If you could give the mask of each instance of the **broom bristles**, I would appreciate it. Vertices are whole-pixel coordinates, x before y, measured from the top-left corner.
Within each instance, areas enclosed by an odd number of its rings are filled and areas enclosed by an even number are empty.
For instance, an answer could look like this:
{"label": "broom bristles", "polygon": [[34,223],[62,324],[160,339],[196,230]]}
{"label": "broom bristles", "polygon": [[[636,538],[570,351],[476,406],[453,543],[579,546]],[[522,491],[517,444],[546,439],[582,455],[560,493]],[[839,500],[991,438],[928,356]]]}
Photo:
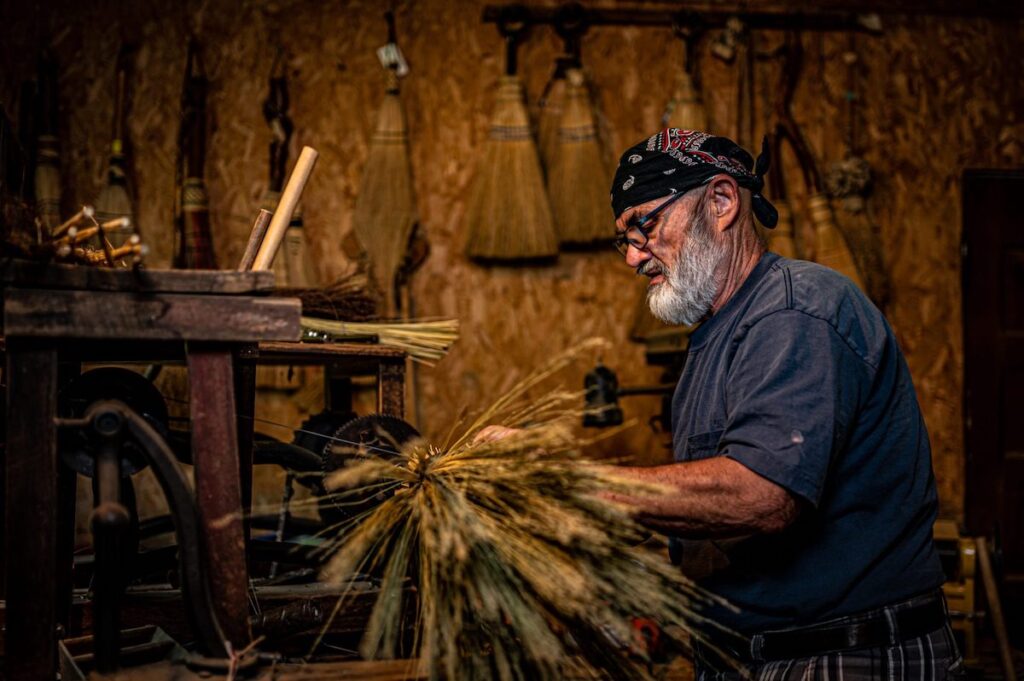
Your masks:
{"label": "broom bristles", "polygon": [[[131,199],[125,186],[118,184],[108,184],[104,186],[95,202],[95,219],[101,223],[121,218],[128,218],[133,224]],[[114,247],[124,244],[130,235],[129,231],[117,231],[109,233],[107,238]]]}
{"label": "broom bristles", "polygon": [[818,263],[835,270],[851,279],[862,291],[866,291],[863,281],[845,238],[836,225],[828,198],[822,194],[815,194],[808,199],[808,209],[815,231],[816,242],[815,249],[815,259]]}
{"label": "broom bristles", "polygon": [[467,207],[467,233],[466,252],[469,257],[484,260],[516,260],[550,258],[557,255],[558,244],[537,151],[532,138],[521,86],[516,76],[504,76],[499,87],[491,128],[478,163]]}
{"label": "broom bristles", "polygon": [[778,222],[774,229],[768,232],[769,246],[770,250],[784,257],[792,259],[799,258],[795,242],[793,217],[789,204],[784,200],[778,200],[775,204],[778,214]]}
{"label": "broom bristles", "polygon": [[417,220],[405,121],[396,81],[385,95],[378,116],[377,127],[371,140],[361,186],[353,215],[354,232],[369,259],[371,274],[387,300],[391,300],[395,277],[405,258],[412,232]]}
{"label": "broom bristles", "polygon": [[608,204],[609,175],[606,171],[594,121],[594,116],[581,71],[573,68],[566,73],[565,103],[558,134],[553,166],[549,168],[548,189],[557,232],[561,243],[583,245],[610,239],[614,233],[614,226]]}

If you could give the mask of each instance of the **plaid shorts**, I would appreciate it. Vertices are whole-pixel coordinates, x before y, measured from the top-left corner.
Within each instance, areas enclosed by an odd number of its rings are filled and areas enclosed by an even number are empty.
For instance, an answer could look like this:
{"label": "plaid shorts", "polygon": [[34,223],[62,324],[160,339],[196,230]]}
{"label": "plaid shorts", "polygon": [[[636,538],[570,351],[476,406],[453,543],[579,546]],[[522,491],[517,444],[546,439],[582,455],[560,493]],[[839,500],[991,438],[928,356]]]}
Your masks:
{"label": "plaid shorts", "polygon": [[[744,671],[729,668],[714,656],[699,648],[695,650],[696,681],[740,681],[745,678],[751,681],[962,681],[966,676],[962,658],[952,634],[947,618],[946,625],[928,634],[887,647],[869,648],[829,653],[814,657],[766,662],[743,663]],[[882,614],[891,618],[892,613],[918,604],[934,595],[929,594],[883,608],[860,614],[830,620],[828,624],[854,624]]]}

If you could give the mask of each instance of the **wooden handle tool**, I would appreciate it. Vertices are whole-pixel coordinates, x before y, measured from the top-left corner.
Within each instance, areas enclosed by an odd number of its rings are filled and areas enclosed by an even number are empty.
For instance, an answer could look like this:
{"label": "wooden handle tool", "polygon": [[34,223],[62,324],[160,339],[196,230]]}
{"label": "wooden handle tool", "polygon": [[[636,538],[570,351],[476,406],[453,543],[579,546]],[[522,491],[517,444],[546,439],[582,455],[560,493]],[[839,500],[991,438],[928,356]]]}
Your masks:
{"label": "wooden handle tool", "polygon": [[302,151],[282,193],[280,200],[272,218],[263,242],[259,248],[252,266],[252,270],[268,270],[271,265],[289,224],[318,156],[316,149],[306,146]]}
{"label": "wooden handle tool", "polygon": [[249,271],[252,267],[257,255],[257,253],[265,237],[273,215],[271,211],[261,208],[252,227],[249,239],[242,257],[237,268],[240,271]]}

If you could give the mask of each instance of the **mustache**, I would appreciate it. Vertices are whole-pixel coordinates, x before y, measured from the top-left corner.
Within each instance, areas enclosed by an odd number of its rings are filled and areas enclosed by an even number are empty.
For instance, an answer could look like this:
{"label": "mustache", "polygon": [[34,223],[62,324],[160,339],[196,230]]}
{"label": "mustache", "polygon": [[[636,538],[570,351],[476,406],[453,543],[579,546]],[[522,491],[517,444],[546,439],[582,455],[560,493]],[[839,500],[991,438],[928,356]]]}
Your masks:
{"label": "mustache", "polygon": [[636,270],[637,275],[642,275],[650,277],[665,273],[666,269],[660,262],[652,258],[652,259],[646,261],[637,267]]}

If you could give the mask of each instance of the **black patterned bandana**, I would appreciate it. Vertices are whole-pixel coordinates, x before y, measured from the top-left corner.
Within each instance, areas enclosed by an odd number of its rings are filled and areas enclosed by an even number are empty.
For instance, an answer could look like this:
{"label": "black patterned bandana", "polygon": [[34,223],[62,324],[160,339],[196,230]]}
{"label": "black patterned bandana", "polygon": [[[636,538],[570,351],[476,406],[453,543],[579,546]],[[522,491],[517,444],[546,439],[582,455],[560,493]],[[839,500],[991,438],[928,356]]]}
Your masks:
{"label": "black patterned bandana", "polygon": [[761,193],[764,186],[763,177],[770,165],[770,155],[766,137],[762,144],[762,150],[755,164],[750,154],[728,138],[711,135],[705,132],[667,128],[626,150],[620,159],[611,190],[611,202],[616,219],[629,208],[678,192],[684,192],[707,183],[715,176],[724,173],[734,178],[739,186],[752,191],[752,212],[765,227],[774,228],[778,219],[777,211]]}

